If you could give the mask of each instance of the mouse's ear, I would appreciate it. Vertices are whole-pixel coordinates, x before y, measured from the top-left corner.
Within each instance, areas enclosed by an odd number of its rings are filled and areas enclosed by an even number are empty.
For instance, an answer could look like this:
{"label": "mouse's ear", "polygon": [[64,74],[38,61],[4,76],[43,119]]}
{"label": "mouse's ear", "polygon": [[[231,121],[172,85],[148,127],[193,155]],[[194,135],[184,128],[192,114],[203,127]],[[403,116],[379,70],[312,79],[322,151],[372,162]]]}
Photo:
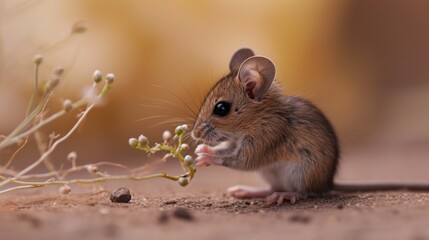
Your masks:
{"label": "mouse's ear", "polygon": [[247,59],[253,56],[254,56],[254,54],[252,50],[248,48],[242,48],[237,51],[236,51],[232,57],[229,65],[231,73],[232,72],[237,72],[241,64]]}
{"label": "mouse's ear", "polygon": [[269,59],[265,57],[261,56],[255,56],[249,58],[242,63],[239,69],[238,74],[239,79],[244,86],[245,86],[248,97],[257,101],[260,101],[269,90],[274,79],[276,74],[276,69],[274,63]]}

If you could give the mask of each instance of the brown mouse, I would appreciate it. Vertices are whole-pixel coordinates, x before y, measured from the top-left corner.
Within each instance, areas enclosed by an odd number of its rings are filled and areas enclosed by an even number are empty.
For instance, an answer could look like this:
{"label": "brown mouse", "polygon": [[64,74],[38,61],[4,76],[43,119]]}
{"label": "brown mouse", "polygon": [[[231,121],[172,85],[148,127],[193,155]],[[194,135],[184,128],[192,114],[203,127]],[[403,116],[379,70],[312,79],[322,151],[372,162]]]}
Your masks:
{"label": "brown mouse", "polygon": [[342,185],[334,184],[333,180],[337,169],[339,157],[339,146],[337,137],[331,124],[324,114],[310,102],[302,98],[284,95],[281,86],[275,79],[276,67],[270,59],[262,56],[255,56],[252,50],[244,48],[237,51],[233,56],[230,62],[230,73],[218,81],[208,94],[204,100],[192,131],[192,137],[203,142],[196,148],[195,152],[198,156],[196,160],[196,166],[220,165],[241,170],[257,170],[269,184],[269,188],[263,189],[247,186],[235,186],[227,189],[231,195],[238,198],[247,198],[266,197],[268,204],[276,203],[281,204],[285,198],[293,204],[296,200],[309,196],[322,194],[331,190],[348,191],[394,190],[405,188],[412,190],[429,190],[429,186],[394,184]]}

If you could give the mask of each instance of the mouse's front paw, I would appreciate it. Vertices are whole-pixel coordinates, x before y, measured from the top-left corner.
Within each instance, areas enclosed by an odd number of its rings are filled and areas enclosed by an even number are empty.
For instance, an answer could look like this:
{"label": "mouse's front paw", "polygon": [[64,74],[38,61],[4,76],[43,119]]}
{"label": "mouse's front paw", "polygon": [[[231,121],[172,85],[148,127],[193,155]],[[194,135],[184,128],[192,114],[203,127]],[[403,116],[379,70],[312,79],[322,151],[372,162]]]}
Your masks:
{"label": "mouse's front paw", "polygon": [[198,145],[195,151],[195,153],[197,156],[196,160],[195,158],[196,166],[209,166],[215,163],[215,156],[213,148],[205,144],[202,144]]}

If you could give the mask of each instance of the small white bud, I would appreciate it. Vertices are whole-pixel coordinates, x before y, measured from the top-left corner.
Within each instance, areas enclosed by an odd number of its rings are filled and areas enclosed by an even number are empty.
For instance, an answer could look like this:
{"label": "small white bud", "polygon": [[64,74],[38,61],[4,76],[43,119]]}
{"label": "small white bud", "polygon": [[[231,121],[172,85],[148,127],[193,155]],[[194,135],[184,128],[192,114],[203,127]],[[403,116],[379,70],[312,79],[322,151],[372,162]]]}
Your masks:
{"label": "small white bud", "polygon": [[184,125],[181,125],[181,127],[184,131],[188,130],[188,126],[186,124],[182,124]]}
{"label": "small white bud", "polygon": [[189,181],[188,179],[184,177],[180,177],[178,181],[179,185],[183,186],[183,187],[188,185]]}
{"label": "small white bud", "polygon": [[188,165],[192,165],[194,161],[193,157],[189,155],[186,155],[184,159],[185,163]]}
{"label": "small white bud", "polygon": [[186,152],[187,151],[191,148],[190,147],[188,144],[184,143],[180,146],[180,148],[181,150]]}
{"label": "small white bud", "polygon": [[72,27],[71,32],[72,33],[77,33],[77,34],[86,32],[87,29],[86,22],[82,21],[77,21],[79,22],[75,22]]}
{"label": "small white bud", "polygon": [[85,167],[88,172],[91,173],[97,173],[98,171],[98,167],[94,165],[86,165]]}
{"label": "small white bud", "polygon": [[100,70],[95,70],[93,74],[93,80],[95,83],[99,83],[102,79],[102,74]]}
{"label": "small white bud", "polygon": [[171,139],[172,135],[170,131],[167,130],[163,132],[162,137],[165,142],[169,141]]}
{"label": "small white bud", "polygon": [[65,101],[64,99],[63,105],[63,109],[66,111],[64,112],[68,112],[72,110],[73,108],[73,102],[71,100],[67,99]]}
{"label": "small white bud", "polygon": [[138,146],[139,142],[136,138],[130,138],[129,141],[129,145],[134,148],[136,148]]}
{"label": "small white bud", "polygon": [[109,72],[106,76],[106,83],[108,84],[112,84],[114,82],[115,78],[114,74],[110,73]]}
{"label": "small white bud", "polygon": [[147,146],[149,143],[148,138],[146,136],[142,135],[140,135],[138,139],[138,142],[140,146]]}
{"label": "small white bud", "polygon": [[182,126],[180,125],[181,126],[177,126],[175,129],[175,133],[176,135],[180,135],[184,133],[184,130]]}
{"label": "small white bud", "polygon": [[75,161],[77,158],[77,153],[73,151],[71,152],[67,155],[67,160],[70,161]]}
{"label": "small white bud", "polygon": [[36,65],[40,65],[42,63],[43,59],[43,55],[39,54],[38,54],[34,56],[33,61]]}
{"label": "small white bud", "polygon": [[54,90],[54,88],[58,85],[60,81],[60,77],[59,76],[55,76],[47,82],[45,86],[45,92],[49,92],[53,90]]}
{"label": "small white bud", "polygon": [[64,72],[64,68],[60,67],[57,67],[54,71],[54,76],[62,77],[60,76],[62,76]]}
{"label": "small white bud", "polygon": [[71,191],[71,190],[70,186],[66,185],[62,186],[61,186],[59,190],[60,193],[64,195],[66,195],[70,193]]}

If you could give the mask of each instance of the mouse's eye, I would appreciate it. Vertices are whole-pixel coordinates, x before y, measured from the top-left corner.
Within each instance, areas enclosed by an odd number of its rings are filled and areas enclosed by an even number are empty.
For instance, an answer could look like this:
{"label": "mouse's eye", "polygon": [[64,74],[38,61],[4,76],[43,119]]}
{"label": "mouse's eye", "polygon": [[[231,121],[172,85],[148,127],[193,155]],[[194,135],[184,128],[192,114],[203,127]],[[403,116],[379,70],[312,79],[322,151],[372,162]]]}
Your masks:
{"label": "mouse's eye", "polygon": [[226,116],[229,112],[231,108],[231,104],[227,102],[223,101],[217,103],[216,104],[213,110],[213,114],[214,114],[221,117]]}

